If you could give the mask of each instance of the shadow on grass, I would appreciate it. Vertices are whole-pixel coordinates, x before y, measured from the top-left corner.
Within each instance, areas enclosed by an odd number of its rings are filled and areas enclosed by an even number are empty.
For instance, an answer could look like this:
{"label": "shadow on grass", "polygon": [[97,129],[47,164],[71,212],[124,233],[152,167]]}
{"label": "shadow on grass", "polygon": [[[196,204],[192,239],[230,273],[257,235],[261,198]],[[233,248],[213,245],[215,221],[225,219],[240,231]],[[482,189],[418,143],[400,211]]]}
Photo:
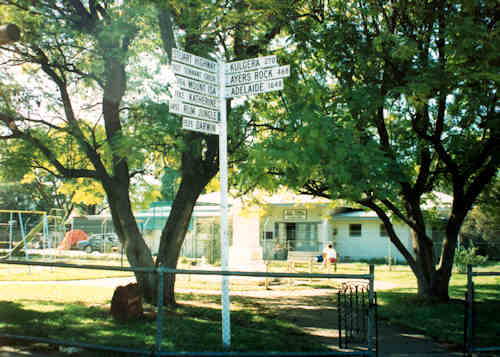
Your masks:
{"label": "shadow on grass", "polygon": [[[395,290],[389,291],[377,292],[379,304],[378,311],[380,317],[391,323],[409,327],[439,341],[459,344],[463,343],[465,305],[463,299],[453,299],[447,302],[439,303],[429,303],[412,293]],[[477,319],[476,331],[483,345],[498,345],[497,333],[500,329],[500,325],[495,313],[500,310],[500,302],[497,297],[499,292],[495,293],[489,289],[497,290],[490,285],[486,285],[480,289],[483,296],[482,301],[476,303]],[[455,288],[455,293],[460,292],[461,288]]]}
{"label": "shadow on grass", "polygon": [[[65,304],[54,302],[10,302],[0,301],[0,331],[8,334],[64,340],[71,342],[85,343],[150,350],[155,347],[156,329],[156,309],[146,305],[144,318],[126,323],[115,322],[109,314],[109,306],[90,306],[83,304]],[[245,298],[234,298],[233,303],[242,306],[239,310],[231,311],[231,322],[232,350],[239,351],[323,351],[328,349],[320,344],[311,344],[310,336],[288,320],[277,318],[276,314],[271,313],[255,314],[260,310],[261,302]],[[222,351],[221,314],[220,308],[209,306],[197,306],[200,302],[210,305],[219,302],[219,298],[208,295],[197,295],[197,301],[184,301],[175,308],[164,308],[162,348],[167,351]]]}

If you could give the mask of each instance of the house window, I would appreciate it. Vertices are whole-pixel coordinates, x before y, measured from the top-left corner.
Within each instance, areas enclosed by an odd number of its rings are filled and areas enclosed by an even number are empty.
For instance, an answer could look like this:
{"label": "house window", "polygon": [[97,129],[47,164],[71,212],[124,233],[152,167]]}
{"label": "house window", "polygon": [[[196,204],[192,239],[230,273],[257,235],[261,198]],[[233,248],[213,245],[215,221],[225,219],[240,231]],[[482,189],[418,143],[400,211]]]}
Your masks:
{"label": "house window", "polygon": [[380,237],[388,237],[388,233],[384,224],[380,224]]}
{"label": "house window", "polygon": [[360,224],[350,224],[349,227],[349,236],[352,237],[361,237],[362,233],[362,225]]}
{"label": "house window", "polygon": [[264,239],[267,240],[272,240],[273,238],[273,232],[271,231],[268,231],[264,232]]}

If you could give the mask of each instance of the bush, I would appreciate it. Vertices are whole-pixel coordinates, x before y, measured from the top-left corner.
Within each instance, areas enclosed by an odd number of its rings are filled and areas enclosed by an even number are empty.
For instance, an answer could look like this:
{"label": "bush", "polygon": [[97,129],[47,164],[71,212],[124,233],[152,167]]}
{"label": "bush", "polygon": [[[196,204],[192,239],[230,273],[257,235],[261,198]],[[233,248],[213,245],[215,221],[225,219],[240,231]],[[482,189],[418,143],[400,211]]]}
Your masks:
{"label": "bush", "polygon": [[477,247],[472,247],[467,249],[465,248],[460,248],[456,250],[454,259],[454,263],[459,273],[466,273],[467,269],[467,265],[481,265],[485,264],[488,259],[488,257],[477,254]]}

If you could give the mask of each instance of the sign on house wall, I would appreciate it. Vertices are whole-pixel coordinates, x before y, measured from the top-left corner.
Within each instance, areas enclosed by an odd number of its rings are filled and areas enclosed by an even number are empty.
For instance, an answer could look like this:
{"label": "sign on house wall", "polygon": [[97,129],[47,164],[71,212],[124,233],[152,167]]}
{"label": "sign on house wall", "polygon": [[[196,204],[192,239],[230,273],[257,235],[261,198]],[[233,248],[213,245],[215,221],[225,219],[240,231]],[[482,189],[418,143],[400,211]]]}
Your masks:
{"label": "sign on house wall", "polygon": [[287,209],[283,210],[283,218],[286,220],[306,220],[307,218],[307,210],[305,209]]}

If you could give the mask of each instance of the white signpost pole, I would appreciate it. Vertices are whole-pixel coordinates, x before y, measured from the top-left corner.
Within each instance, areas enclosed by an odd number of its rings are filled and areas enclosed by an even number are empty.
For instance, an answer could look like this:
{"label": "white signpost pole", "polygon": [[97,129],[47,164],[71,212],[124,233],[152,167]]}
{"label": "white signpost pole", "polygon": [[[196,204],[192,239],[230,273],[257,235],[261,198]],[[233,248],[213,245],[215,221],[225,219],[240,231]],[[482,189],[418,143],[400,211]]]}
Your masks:
{"label": "white signpost pole", "polygon": [[[276,55],[237,61],[226,64],[223,57],[217,62],[182,51],[174,48],[172,52],[172,66],[174,73],[179,75],[177,79],[178,88],[174,90],[173,96],[176,100],[170,102],[170,112],[183,115],[183,128],[200,132],[219,135],[220,206],[221,214],[220,219],[222,271],[228,271],[229,255],[228,214],[228,175],[227,152],[227,121],[226,98],[232,98],[258,94],[283,89],[284,84],[283,78],[290,76],[290,66],[279,67]],[[229,280],[229,275],[223,275],[221,287],[222,313],[222,341],[224,349],[230,349],[231,343]],[[220,111],[220,119],[216,118]],[[226,84],[229,88],[226,94]]]}
{"label": "white signpost pole", "polygon": [[[222,271],[228,271],[229,251],[228,226],[228,179],[227,156],[227,116],[225,94],[225,61],[219,60],[219,80],[220,90],[219,94],[220,102],[220,113],[221,117],[220,121],[219,144],[220,172],[221,216],[221,249]],[[230,311],[229,284],[229,276],[223,274],[222,279],[222,341],[225,349],[229,349],[231,344]]]}

